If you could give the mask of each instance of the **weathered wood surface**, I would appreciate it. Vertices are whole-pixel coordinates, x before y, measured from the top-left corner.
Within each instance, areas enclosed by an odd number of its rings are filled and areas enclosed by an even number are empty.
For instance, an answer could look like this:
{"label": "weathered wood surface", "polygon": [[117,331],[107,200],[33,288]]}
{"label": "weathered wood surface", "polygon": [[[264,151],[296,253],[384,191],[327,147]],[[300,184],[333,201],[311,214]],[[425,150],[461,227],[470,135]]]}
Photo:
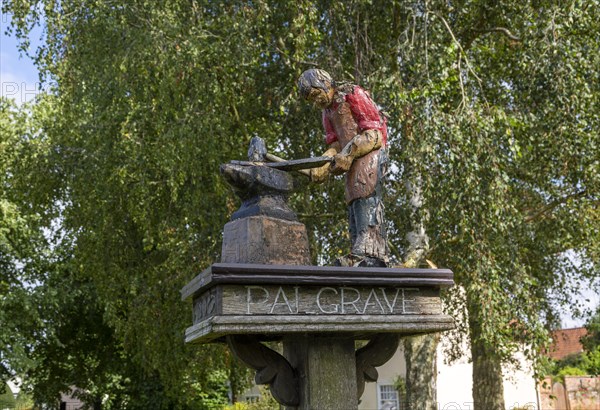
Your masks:
{"label": "weathered wood surface", "polygon": [[276,337],[288,334],[319,333],[328,335],[343,334],[360,339],[367,339],[375,333],[397,333],[405,335],[443,331],[454,328],[454,323],[452,317],[445,315],[322,315],[318,316],[296,315],[252,315],[226,316],[213,316],[186,329],[186,342],[207,343],[230,334],[255,334],[266,340],[271,340]]}
{"label": "weathered wood surface", "polygon": [[358,401],[356,394],[355,344],[353,339],[336,336],[302,334],[286,337],[283,342],[284,348],[284,356],[295,369],[298,376],[300,393],[300,404],[296,407],[286,407],[287,410],[322,410],[345,409],[357,409]]}
{"label": "weathered wood surface", "polygon": [[[218,287],[219,295],[214,300],[221,299],[219,314],[228,315],[341,315],[436,314],[442,314],[442,308],[439,291],[435,289],[419,288],[347,286],[326,286],[322,287],[312,286],[283,286],[273,285],[255,286],[227,285]],[[215,294],[212,288],[195,301],[194,304],[205,304],[203,297],[207,294]]]}
{"label": "weathered wood surface", "polygon": [[254,337],[246,335],[231,335],[226,338],[228,345],[237,358],[241,360],[256,371],[255,380],[256,384],[269,384],[272,395],[280,403],[290,406],[298,406],[300,402],[298,377],[295,370],[286,359],[280,354],[262,344]]}
{"label": "weathered wood surface", "polygon": [[341,333],[349,337],[379,333],[418,334],[453,329],[453,320],[443,313],[441,300],[439,296],[440,289],[452,284],[452,272],[448,270],[430,269],[409,269],[321,267],[298,265],[273,265],[227,264],[222,263],[212,265],[182,290],[182,297],[193,297],[193,326],[188,329],[185,340],[203,343],[212,341],[228,334],[252,334],[269,339],[291,333],[312,332]]}
{"label": "weathered wood surface", "polygon": [[452,271],[447,269],[426,269],[335,267],[326,266],[250,264],[242,263],[216,263],[199,274],[187,285],[181,291],[182,299],[186,299],[211,287],[220,284],[263,285],[268,284],[291,285],[324,285],[331,284],[339,286],[357,286],[361,285],[370,286],[439,287],[449,287],[454,285]]}
{"label": "weathered wood surface", "polygon": [[193,299],[193,323],[195,324],[216,315],[381,315],[441,315],[443,311],[438,289],[425,288],[375,287],[351,287],[279,286],[275,285],[255,286],[226,285],[211,288]]}
{"label": "weathered wood surface", "polygon": [[[305,225],[299,222],[264,216],[250,216],[228,222],[224,227],[221,262],[237,265],[260,264],[306,265],[310,263],[309,243]],[[273,205],[268,211],[274,213],[285,213],[289,211]],[[269,197],[265,197],[261,201],[269,202]],[[259,206],[260,201],[254,205]]]}
{"label": "weathered wood surface", "polygon": [[376,368],[384,364],[391,359],[397,350],[399,344],[400,336],[396,334],[377,334],[369,342],[369,343],[356,351],[356,365],[357,387],[357,398],[360,398],[364,392],[365,382],[376,382],[378,379],[378,372]]}

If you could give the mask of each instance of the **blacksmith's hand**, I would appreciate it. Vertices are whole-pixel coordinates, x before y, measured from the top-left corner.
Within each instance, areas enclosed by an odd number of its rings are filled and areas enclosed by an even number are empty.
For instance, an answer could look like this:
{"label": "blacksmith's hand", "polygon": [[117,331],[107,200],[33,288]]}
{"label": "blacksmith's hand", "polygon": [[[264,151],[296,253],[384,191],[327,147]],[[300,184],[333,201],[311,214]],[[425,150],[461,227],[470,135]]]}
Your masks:
{"label": "blacksmith's hand", "polygon": [[331,166],[331,173],[335,175],[339,175],[344,173],[348,171],[352,164],[354,157],[350,155],[342,153],[340,153],[334,156],[333,162]]}
{"label": "blacksmith's hand", "polygon": [[328,163],[320,167],[310,169],[310,177],[312,182],[317,183],[321,183],[327,180],[330,173],[330,163]]}

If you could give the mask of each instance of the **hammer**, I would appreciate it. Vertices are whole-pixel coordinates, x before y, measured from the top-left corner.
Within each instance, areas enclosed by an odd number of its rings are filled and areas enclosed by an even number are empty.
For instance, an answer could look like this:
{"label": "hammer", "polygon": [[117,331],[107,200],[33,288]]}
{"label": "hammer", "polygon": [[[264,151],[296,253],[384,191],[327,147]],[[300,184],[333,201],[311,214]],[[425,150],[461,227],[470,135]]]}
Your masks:
{"label": "hammer", "polygon": [[297,171],[309,177],[310,177],[310,168],[316,168],[331,162],[334,158],[326,156],[294,160],[287,160],[267,152],[266,145],[263,139],[259,137],[253,137],[250,142],[248,153],[249,161],[231,161],[232,163],[240,165],[256,165],[256,163],[261,163],[269,167],[286,171]]}

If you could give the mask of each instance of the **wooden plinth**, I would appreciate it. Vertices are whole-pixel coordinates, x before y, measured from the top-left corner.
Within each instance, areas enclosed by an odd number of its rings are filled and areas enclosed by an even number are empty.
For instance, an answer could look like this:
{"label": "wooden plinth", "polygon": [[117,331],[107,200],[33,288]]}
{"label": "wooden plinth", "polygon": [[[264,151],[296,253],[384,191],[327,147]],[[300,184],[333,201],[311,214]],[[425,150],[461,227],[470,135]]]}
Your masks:
{"label": "wooden plinth", "polygon": [[448,269],[349,268],[284,265],[234,264],[220,263],[211,266],[190,282],[182,291],[182,299],[193,298],[193,324],[186,332],[186,342],[205,343],[231,335],[254,335],[260,340],[275,340],[290,334],[307,334],[311,333],[357,339],[368,339],[374,335],[383,333],[414,334],[434,332],[452,329],[454,325],[451,316],[443,314],[439,293],[442,288],[453,285],[453,273]]}
{"label": "wooden plinth", "polygon": [[228,222],[224,227],[221,263],[267,264],[305,265],[310,263],[310,257],[308,239],[306,229],[303,223],[264,216],[251,216]]}

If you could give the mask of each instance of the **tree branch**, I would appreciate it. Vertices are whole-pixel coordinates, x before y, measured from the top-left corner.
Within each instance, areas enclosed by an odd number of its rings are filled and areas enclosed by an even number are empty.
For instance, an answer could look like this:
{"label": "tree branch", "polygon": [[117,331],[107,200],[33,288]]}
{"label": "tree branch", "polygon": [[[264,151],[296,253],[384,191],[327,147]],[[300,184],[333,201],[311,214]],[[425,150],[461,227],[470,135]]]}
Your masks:
{"label": "tree branch", "polygon": [[[430,12],[435,16],[439,18],[443,23],[454,42],[457,46],[459,50],[460,55],[464,55],[465,62],[468,69],[478,81],[481,89],[483,90],[483,84],[481,79],[476,73],[469,62],[466,51],[464,49],[461,44],[457,39],[449,25],[442,15],[436,12]],[[460,72],[459,75],[460,77]]]}
{"label": "tree branch", "polygon": [[493,27],[493,28],[482,30],[474,30],[477,32],[481,33],[485,33],[498,32],[504,35],[511,40],[517,42],[521,42],[521,38],[511,33],[507,28],[501,27]]}
{"label": "tree branch", "polygon": [[289,61],[283,61],[288,65],[290,65],[290,61],[299,64],[307,65],[315,67],[319,67],[319,64],[313,62],[295,59],[295,58],[291,56],[287,53],[277,46],[273,46],[274,50],[276,51],[286,58]]}
{"label": "tree branch", "polygon": [[531,222],[540,217],[559,206],[565,203],[570,199],[579,198],[587,194],[587,189],[579,192],[557,199],[551,202],[536,212],[525,217],[525,222],[527,223]]}

